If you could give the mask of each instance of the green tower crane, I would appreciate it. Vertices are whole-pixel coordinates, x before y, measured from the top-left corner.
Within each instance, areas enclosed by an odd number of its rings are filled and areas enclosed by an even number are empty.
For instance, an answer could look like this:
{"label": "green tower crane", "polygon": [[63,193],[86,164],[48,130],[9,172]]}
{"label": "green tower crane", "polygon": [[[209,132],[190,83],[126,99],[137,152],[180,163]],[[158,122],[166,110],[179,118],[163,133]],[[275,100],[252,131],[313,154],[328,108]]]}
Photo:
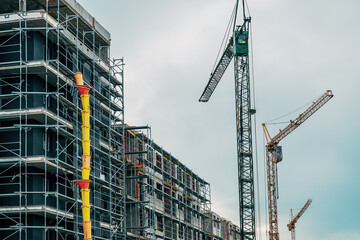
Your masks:
{"label": "green tower crane", "polygon": [[246,16],[244,0],[242,0],[243,14],[243,25],[236,25],[237,12],[240,0],[236,0],[232,35],[219,61],[211,74],[208,82],[199,100],[201,102],[206,102],[208,101],[231,61],[234,57],[235,91],[236,117],[237,151],[238,177],[239,203],[240,227],[240,240],[252,240],[256,239],[255,228],[255,212],[254,189],[253,154],[252,123],[252,115],[256,112],[251,106],[250,78],[249,69],[249,48],[248,44],[250,25],[251,20],[250,16]]}

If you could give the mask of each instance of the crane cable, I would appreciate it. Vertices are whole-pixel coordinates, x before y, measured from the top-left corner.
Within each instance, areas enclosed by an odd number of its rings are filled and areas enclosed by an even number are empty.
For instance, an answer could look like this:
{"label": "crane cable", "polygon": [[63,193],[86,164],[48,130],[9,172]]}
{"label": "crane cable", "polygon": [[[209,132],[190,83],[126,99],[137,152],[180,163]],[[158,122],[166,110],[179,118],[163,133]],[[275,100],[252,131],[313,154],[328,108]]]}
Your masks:
{"label": "crane cable", "polygon": [[213,73],[217,65],[219,58],[220,54],[224,52],[226,48],[227,44],[225,41],[230,38],[229,37],[231,32],[230,29],[231,26],[234,21],[236,9],[236,4],[235,6],[232,13],[228,24],[223,38],[222,41],[221,45],[214,63],[214,65],[211,72]]}
{"label": "crane cable", "polygon": [[[260,194],[259,173],[259,160],[258,156],[257,137],[257,123],[256,114],[254,114],[254,142],[255,161],[256,169],[255,167],[256,187],[256,192],[257,214],[258,234],[259,240],[262,240],[262,237],[261,232],[262,226],[260,206]],[[250,44],[251,66],[252,87],[253,103],[253,108],[256,109],[255,86],[254,62],[253,47],[252,26],[253,25],[249,24],[250,28]],[[251,16],[247,1],[245,0],[245,5],[242,7],[247,9],[249,18]]]}
{"label": "crane cable", "polygon": [[[269,213],[268,210],[268,203],[267,199],[268,195],[267,186],[267,177],[264,177],[264,190],[265,202],[264,200],[266,219]],[[267,176],[267,162],[266,164],[267,158],[266,153],[266,149],[264,148],[264,159],[263,163],[264,167],[264,176]],[[266,220],[265,222],[266,226],[265,231],[266,235],[266,239],[268,237],[269,227],[267,219]],[[265,134],[263,131],[263,146],[266,146]]]}
{"label": "crane cable", "polygon": [[273,119],[266,122],[264,123],[267,124],[273,124],[273,125],[287,123],[290,121],[282,122],[276,122],[274,123],[274,121],[276,121],[287,116],[299,111],[300,110],[306,107],[307,106],[311,105],[315,101],[320,98],[321,95],[318,96],[312,100],[301,106],[293,110],[292,111],[281,116]]}
{"label": "crane cable", "polygon": [[251,16],[249,8],[247,1],[248,0],[245,0],[245,5],[248,12],[249,18]]}

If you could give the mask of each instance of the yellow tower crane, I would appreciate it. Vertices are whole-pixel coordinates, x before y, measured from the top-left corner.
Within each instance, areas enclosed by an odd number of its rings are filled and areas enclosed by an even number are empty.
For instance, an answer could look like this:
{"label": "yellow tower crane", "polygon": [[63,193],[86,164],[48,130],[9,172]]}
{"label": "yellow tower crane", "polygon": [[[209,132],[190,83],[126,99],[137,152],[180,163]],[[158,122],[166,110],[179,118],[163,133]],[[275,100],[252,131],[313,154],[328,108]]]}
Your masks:
{"label": "yellow tower crane", "polygon": [[289,224],[287,226],[289,231],[291,231],[291,240],[295,240],[295,225],[299,219],[307,209],[310,205],[312,201],[312,199],[308,199],[308,200],[303,207],[295,217],[293,215],[293,211],[291,208],[290,213],[290,219],[291,217]]}
{"label": "yellow tower crane", "polygon": [[287,136],[298,127],[333,97],[333,94],[331,90],[327,90],[325,93],[308,108],[287,126],[274,137],[272,139],[265,124],[262,124],[265,135],[267,141],[266,150],[267,183],[268,198],[269,230],[269,240],[279,240],[278,224],[277,209],[277,201],[278,197],[277,190],[277,163],[282,161],[282,150],[281,146],[278,146],[279,142]]}

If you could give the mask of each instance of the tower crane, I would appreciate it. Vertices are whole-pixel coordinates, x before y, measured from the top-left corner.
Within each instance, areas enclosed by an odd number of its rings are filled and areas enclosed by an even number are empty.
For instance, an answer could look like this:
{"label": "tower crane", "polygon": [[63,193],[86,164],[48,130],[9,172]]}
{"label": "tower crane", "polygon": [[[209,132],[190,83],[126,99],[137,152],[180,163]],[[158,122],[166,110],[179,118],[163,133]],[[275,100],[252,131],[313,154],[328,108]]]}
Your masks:
{"label": "tower crane", "polygon": [[299,212],[294,218],[293,214],[293,210],[291,208],[291,214],[290,212],[291,218],[289,224],[287,226],[289,231],[291,231],[291,240],[295,240],[295,225],[299,219],[307,209],[310,205],[312,201],[312,199],[308,199],[308,200]]}
{"label": "tower crane", "polygon": [[268,201],[269,227],[269,240],[278,240],[279,238],[278,226],[277,207],[277,165],[282,159],[282,148],[278,145],[281,141],[298,127],[332,98],[333,94],[331,90],[328,90],[319,98],[308,108],[287,126],[277,134],[272,139],[267,128],[265,124],[262,124],[266,139],[267,143],[266,148],[266,156],[267,178]]}
{"label": "tower crane", "polygon": [[246,16],[244,0],[242,0],[243,14],[243,25],[236,25],[237,11],[239,4],[239,0],[236,1],[234,20],[233,32],[223,53],[222,56],[211,74],[208,82],[199,100],[201,102],[206,102],[208,101],[231,61],[234,57],[235,91],[236,117],[237,151],[238,179],[239,199],[240,231],[240,240],[252,240],[256,239],[255,232],[254,181],[253,172],[253,158],[252,135],[252,116],[256,111],[251,107],[249,63],[249,49],[248,44],[250,24],[251,20],[250,16]]}

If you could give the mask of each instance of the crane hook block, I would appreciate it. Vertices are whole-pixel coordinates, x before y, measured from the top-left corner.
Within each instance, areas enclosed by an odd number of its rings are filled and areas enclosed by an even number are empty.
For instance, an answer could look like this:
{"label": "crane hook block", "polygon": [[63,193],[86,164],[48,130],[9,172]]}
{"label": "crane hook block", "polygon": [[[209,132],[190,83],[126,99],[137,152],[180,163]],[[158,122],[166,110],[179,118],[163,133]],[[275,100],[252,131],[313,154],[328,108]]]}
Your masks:
{"label": "crane hook block", "polygon": [[236,31],[235,34],[236,38],[236,42],[235,47],[236,47],[235,52],[237,56],[247,56],[248,54],[248,31],[243,31],[239,30],[241,31]]}

